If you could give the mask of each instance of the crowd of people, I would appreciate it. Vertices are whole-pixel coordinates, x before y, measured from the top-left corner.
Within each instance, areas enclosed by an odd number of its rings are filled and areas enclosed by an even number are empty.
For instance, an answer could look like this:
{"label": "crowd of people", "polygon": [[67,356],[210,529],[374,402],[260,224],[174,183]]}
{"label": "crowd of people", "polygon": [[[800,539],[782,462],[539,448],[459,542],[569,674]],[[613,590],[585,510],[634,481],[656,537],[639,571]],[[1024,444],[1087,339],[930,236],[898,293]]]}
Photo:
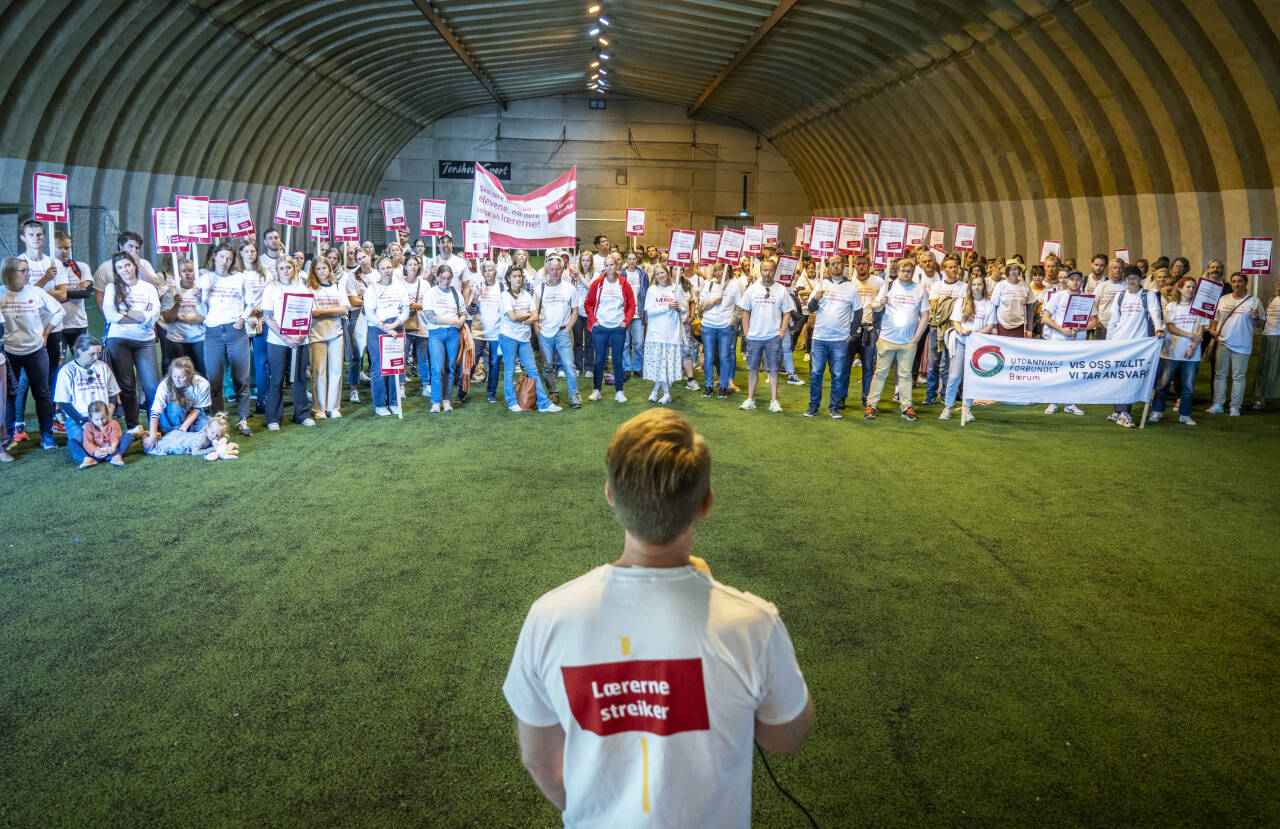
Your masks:
{"label": "crowd of people", "polygon": [[[970,334],[1053,339],[1162,337],[1163,351],[1149,419],[1159,422],[1170,399],[1176,397],[1179,422],[1192,426],[1192,396],[1200,362],[1207,357],[1213,381],[1210,413],[1238,416],[1246,400],[1246,373],[1259,331],[1262,343],[1253,406],[1261,410],[1280,387],[1280,297],[1264,306],[1240,272],[1227,277],[1222,259],[1209,261],[1202,276],[1229,284],[1211,321],[1190,313],[1196,279],[1185,257],[1132,263],[1095,254],[1086,273],[1052,254],[1042,264],[918,247],[879,269],[868,256],[804,258],[788,284],[779,283],[776,247],[732,264],[675,267],[657,247],[621,251],[600,235],[589,250],[546,250],[540,268],[520,249],[490,259],[464,259],[446,231],[431,255],[427,240],[402,237],[379,252],[371,242],[319,246],[313,257],[286,251],[278,230],[211,245],[202,264],[180,254],[147,262],[138,233],[121,233],[117,252],[95,269],[74,257],[71,236],[59,231],[47,249],[44,225],[29,219],[21,228],[23,255],[5,260],[0,295],[3,347],[0,351],[0,462],[14,459],[8,449],[31,439],[25,420],[28,393],[34,398],[40,446],[52,450],[63,432],[72,458],[84,468],[103,460],[118,465],[135,437],[147,454],[199,453],[211,459],[236,456],[228,431],[249,438],[255,416],[272,432],[281,429],[289,396],[291,423],[306,427],[342,416],[343,402],[359,403],[366,383],[377,416],[402,415],[415,390],[430,400],[427,412],[442,414],[471,399],[472,384],[484,384],[487,403],[501,402],[514,412],[556,413],[585,403],[600,400],[611,385],[615,402],[626,403],[626,384],[644,381],[652,404],[670,404],[674,388],[720,400],[743,393],[739,409],[755,410],[760,373],[766,376],[770,412],[781,412],[778,384],[809,385],[808,418],[826,412],[842,419],[854,368],[861,368],[860,408],[866,420],[876,419],[890,371],[895,371],[892,398],[904,419],[918,420],[914,388],[924,386],[923,406],[940,405],[939,419],[950,419],[958,399],[966,422],[979,402],[962,395],[963,357]],[[1066,298],[1081,291],[1095,296],[1093,315],[1083,328],[1065,325]],[[311,297],[310,329],[300,333],[284,320],[287,296]],[[383,374],[382,350],[403,343],[405,370]],[[105,321],[104,337],[91,335],[85,301],[93,301]],[[1109,418],[1123,427],[1134,426],[1128,405],[1118,405]],[[1058,401],[1044,411],[1085,414],[1076,404]],[[808,364],[808,381],[798,376],[797,359]],[[745,358],[745,377],[739,386],[739,354]]]}

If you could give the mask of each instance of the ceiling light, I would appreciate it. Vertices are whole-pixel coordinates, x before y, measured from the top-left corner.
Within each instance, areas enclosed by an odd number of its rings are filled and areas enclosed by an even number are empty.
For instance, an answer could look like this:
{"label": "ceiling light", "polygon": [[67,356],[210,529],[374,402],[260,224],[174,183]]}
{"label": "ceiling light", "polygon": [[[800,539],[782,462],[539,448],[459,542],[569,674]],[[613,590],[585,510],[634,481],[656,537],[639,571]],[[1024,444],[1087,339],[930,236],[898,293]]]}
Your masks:
{"label": "ceiling light", "polygon": [[601,68],[598,70],[600,74],[605,75],[607,75],[607,70],[603,68]]}
{"label": "ceiling light", "polygon": [[592,36],[597,36],[600,32],[600,27],[593,27],[588,33]]}
{"label": "ceiling light", "polygon": [[608,46],[609,42],[606,38],[602,37],[597,38],[599,44],[602,46]]}
{"label": "ceiling light", "polygon": [[590,68],[594,69],[599,67],[600,66],[600,62],[598,61],[594,61],[590,64]]}
{"label": "ceiling light", "polygon": [[609,60],[610,56],[606,53],[602,52],[598,52],[598,57],[603,60]]}
{"label": "ceiling light", "polygon": [[588,9],[588,14],[597,14],[600,10],[600,6],[597,4],[592,4]]}
{"label": "ceiling light", "polygon": [[599,81],[599,77],[601,77],[597,74],[591,76],[591,80],[594,81]]}
{"label": "ceiling light", "polygon": [[609,26],[610,24],[607,19],[603,17],[598,17],[598,23],[604,26]]}

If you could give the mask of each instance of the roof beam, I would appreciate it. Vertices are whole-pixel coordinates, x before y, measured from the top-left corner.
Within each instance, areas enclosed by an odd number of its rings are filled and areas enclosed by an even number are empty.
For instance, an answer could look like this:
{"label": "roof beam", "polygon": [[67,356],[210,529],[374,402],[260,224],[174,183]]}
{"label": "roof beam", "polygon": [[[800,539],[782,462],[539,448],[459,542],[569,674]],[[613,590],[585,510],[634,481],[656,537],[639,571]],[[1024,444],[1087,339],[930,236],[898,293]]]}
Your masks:
{"label": "roof beam", "polygon": [[727,78],[737,66],[790,10],[799,0],[781,0],[776,7],[719,73],[701,93],[688,110],[688,115],[693,116]]}
{"label": "roof beam", "polygon": [[413,0],[414,4],[423,14],[431,24],[503,110],[507,110],[509,104],[487,73],[471,56],[464,46],[452,32],[442,17],[438,14],[427,0]]}

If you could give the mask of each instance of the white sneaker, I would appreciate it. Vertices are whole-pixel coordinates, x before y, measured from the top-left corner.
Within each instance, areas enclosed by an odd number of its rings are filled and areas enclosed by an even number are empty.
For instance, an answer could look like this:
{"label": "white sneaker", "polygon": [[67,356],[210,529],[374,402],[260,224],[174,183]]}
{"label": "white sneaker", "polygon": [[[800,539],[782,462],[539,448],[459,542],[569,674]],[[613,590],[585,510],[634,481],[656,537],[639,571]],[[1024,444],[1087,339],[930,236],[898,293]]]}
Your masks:
{"label": "white sneaker", "polygon": [[771,400],[769,407],[769,411],[775,413],[779,413],[783,410],[778,400],[774,399],[775,400]]}
{"label": "white sneaker", "polygon": [[400,405],[393,405],[389,407],[391,413],[398,416],[400,415],[402,410]]}
{"label": "white sneaker", "polygon": [[1238,407],[1231,407],[1229,410],[1229,417],[1237,417],[1241,416],[1241,409]]}
{"label": "white sneaker", "polygon": [[327,419],[328,416],[327,413],[321,410],[322,411],[314,411],[311,416],[315,419]]}
{"label": "white sneaker", "polygon": [[565,378],[566,376],[565,372],[562,370],[558,370],[557,375],[558,378]]}
{"label": "white sneaker", "polygon": [[375,413],[379,416],[389,416],[391,413],[390,409],[386,407],[375,407]]}
{"label": "white sneaker", "polygon": [[545,407],[538,410],[541,413],[552,413],[561,412],[562,408],[554,403],[550,403]]}
{"label": "white sneaker", "polygon": [[342,415],[339,409],[335,409],[328,413],[328,417],[331,419],[341,419]]}
{"label": "white sneaker", "polygon": [[1189,426],[1193,426],[1197,425],[1195,421],[1189,416],[1180,416],[1179,421],[1183,424]]}
{"label": "white sneaker", "polygon": [[351,390],[349,397],[349,402],[354,403],[360,403],[360,398],[359,394],[357,390]]}
{"label": "white sneaker", "polygon": [[1078,416],[1082,416],[1086,413],[1074,404],[1072,404],[1065,407],[1064,410],[1067,413]]}
{"label": "white sneaker", "polygon": [[658,402],[658,392],[656,388],[652,392],[648,398],[649,402]]}
{"label": "white sneaker", "polygon": [[694,379],[690,379],[685,386],[686,389],[692,391],[698,391],[700,388],[699,384]]}
{"label": "white sneaker", "polygon": [[951,410],[949,407],[942,410],[939,416],[939,420],[951,420]]}
{"label": "white sneaker", "polygon": [[1148,418],[1149,422],[1155,423],[1160,421],[1163,416],[1163,412],[1151,412]]}
{"label": "white sneaker", "polygon": [[626,396],[621,391],[617,391],[614,396],[615,401],[619,403],[623,403],[627,402]]}
{"label": "white sneaker", "polygon": [[359,378],[360,382],[366,383],[370,382],[370,376],[366,373],[360,371]]}
{"label": "white sneaker", "polygon": [[509,407],[509,411],[516,412],[521,412],[523,411],[519,404],[513,404]]}
{"label": "white sneaker", "polygon": [[1120,416],[1119,413],[1113,412],[1109,414],[1107,420],[1111,422],[1117,422]]}
{"label": "white sneaker", "polygon": [[670,404],[672,399],[669,393],[665,393],[657,402],[660,404]]}
{"label": "white sneaker", "polygon": [[1204,411],[1208,414],[1221,414],[1224,412],[1223,405],[1215,403]]}
{"label": "white sneaker", "polygon": [[599,389],[594,389],[587,399],[593,402],[601,400],[601,393]]}
{"label": "white sneaker", "polygon": [[1049,404],[1043,412],[1047,415],[1051,415],[1057,413],[1058,409],[1058,404]]}
{"label": "white sneaker", "polygon": [[976,421],[971,411],[968,407],[962,408],[962,423],[966,424]]}
{"label": "white sneaker", "polygon": [[1251,408],[1256,411],[1261,411],[1265,409],[1265,402],[1262,398],[1253,403]]}
{"label": "white sneaker", "polygon": [[786,383],[792,385],[803,385],[806,383],[793,373],[788,375],[787,374]]}
{"label": "white sneaker", "polygon": [[430,407],[429,413],[441,413],[441,404],[432,404],[431,409]]}
{"label": "white sneaker", "polygon": [[312,418],[306,418],[299,425],[306,427],[312,427],[316,426],[316,421]]}
{"label": "white sneaker", "polygon": [[740,410],[752,410],[756,408],[755,400],[748,398],[739,406]]}
{"label": "white sneaker", "polygon": [[127,430],[127,434],[134,436],[141,434],[143,430],[141,425],[139,424]]}
{"label": "white sneaker", "polygon": [[431,386],[424,384],[421,390],[421,397],[429,397],[431,392]]}
{"label": "white sneaker", "polygon": [[454,411],[450,401],[445,400],[442,405],[443,411],[447,412]]}
{"label": "white sneaker", "polygon": [[274,432],[280,430],[280,425],[277,423],[269,423],[266,427],[268,431]]}

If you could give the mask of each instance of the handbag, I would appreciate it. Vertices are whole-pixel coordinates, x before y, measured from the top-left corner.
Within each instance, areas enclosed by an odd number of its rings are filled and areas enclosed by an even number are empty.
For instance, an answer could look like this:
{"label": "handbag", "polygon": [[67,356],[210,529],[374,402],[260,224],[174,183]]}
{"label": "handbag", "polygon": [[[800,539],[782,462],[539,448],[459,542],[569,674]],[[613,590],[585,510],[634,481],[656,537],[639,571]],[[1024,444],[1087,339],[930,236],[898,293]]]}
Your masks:
{"label": "handbag", "polygon": [[516,394],[516,401],[522,411],[532,411],[536,410],[537,396],[535,378],[525,375],[516,380],[515,384]]}

